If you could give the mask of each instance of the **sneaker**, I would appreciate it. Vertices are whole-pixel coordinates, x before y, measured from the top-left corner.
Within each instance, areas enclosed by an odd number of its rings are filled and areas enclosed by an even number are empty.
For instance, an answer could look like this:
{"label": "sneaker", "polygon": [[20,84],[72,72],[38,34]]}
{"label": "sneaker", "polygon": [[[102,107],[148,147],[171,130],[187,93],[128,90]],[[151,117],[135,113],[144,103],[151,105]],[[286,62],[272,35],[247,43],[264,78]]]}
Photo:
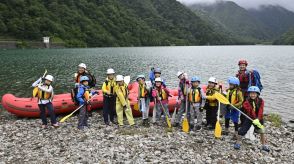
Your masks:
{"label": "sneaker", "polygon": [[117,125],[118,123],[114,121],[111,121],[112,124]]}
{"label": "sneaker", "polygon": [[197,131],[199,131],[203,128],[201,126],[197,125],[196,128]]}
{"label": "sneaker", "polygon": [[57,123],[51,125],[55,128],[58,128],[59,126],[59,124]]}
{"label": "sneaker", "polygon": [[49,127],[46,125],[42,125],[42,126],[43,129],[47,129]]}
{"label": "sneaker", "polygon": [[268,146],[264,145],[263,144],[262,149],[263,151],[270,152],[270,150]]}
{"label": "sneaker", "polygon": [[241,146],[239,143],[235,143],[234,145],[234,149],[239,150]]}
{"label": "sneaker", "polygon": [[194,125],[190,125],[189,128],[190,131],[193,131],[194,127]]}

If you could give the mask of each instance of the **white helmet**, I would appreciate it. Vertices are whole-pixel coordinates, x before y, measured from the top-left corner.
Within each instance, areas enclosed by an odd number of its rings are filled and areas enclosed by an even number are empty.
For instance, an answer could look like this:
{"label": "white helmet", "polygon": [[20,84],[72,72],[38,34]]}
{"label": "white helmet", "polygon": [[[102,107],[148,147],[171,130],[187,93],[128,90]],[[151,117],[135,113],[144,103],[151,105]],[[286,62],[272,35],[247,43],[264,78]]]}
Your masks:
{"label": "white helmet", "polygon": [[155,82],[162,82],[162,80],[159,76],[158,78],[155,78]]}
{"label": "white helmet", "polygon": [[210,77],[208,81],[208,82],[217,83],[217,81],[215,77]]}
{"label": "white helmet", "polygon": [[117,75],[116,77],[116,81],[124,81],[124,77],[121,75]]}
{"label": "white helmet", "polygon": [[177,77],[178,77],[184,73],[180,71],[177,73]]}
{"label": "white helmet", "polygon": [[52,82],[54,79],[52,75],[46,75],[45,79],[48,80]]}
{"label": "white helmet", "polygon": [[107,74],[115,74],[114,69],[110,68],[108,69],[107,70]]}
{"label": "white helmet", "polygon": [[86,65],[87,64],[81,63],[77,66],[85,69],[87,68]]}

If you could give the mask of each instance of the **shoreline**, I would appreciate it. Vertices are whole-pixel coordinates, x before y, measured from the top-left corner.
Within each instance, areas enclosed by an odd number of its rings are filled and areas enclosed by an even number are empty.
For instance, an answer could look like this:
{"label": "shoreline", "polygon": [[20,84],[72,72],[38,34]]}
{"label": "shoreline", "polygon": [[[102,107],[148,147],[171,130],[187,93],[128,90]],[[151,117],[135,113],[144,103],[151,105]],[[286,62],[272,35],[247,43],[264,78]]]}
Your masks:
{"label": "shoreline", "polygon": [[293,162],[294,156],[294,147],[293,143],[294,129],[283,122],[280,128],[274,127],[271,122],[266,122],[267,137],[271,152],[267,153],[259,149],[260,144],[258,139],[254,141],[243,140],[241,150],[233,150],[232,127],[230,136],[223,135],[221,139],[214,139],[213,131],[203,130],[199,132],[184,133],[178,128],[174,128],[172,132],[167,132],[164,122],[159,126],[151,124],[150,128],[141,127],[141,118],[136,118],[136,123],[140,126],[131,128],[127,126],[120,128],[114,125],[107,127],[103,125],[103,121],[100,113],[94,112],[92,117],[89,118],[90,128],[84,131],[77,130],[77,117],[73,116],[58,129],[51,127],[45,130],[40,128],[40,119],[26,119],[10,118],[2,114],[0,121],[0,130],[2,133],[0,147],[0,161],[11,163],[62,163],[66,162],[73,163],[91,163],[95,162],[106,163],[141,163],[145,162],[154,163],[183,163],[187,162],[196,163],[289,163]]}

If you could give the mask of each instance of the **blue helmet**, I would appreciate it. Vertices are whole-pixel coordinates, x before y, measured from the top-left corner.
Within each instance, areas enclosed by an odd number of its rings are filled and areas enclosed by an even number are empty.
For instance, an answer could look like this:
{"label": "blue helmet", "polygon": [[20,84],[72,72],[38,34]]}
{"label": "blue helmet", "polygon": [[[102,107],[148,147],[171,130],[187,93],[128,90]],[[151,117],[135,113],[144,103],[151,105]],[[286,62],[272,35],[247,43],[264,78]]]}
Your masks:
{"label": "blue helmet", "polygon": [[238,85],[239,87],[240,83],[240,82],[238,78],[236,77],[231,77],[228,79],[228,83],[231,84]]}
{"label": "blue helmet", "polygon": [[83,76],[80,78],[80,82],[87,81],[89,81],[89,78],[87,76]]}
{"label": "blue helmet", "polygon": [[195,76],[191,78],[191,82],[196,82],[196,81],[200,82],[200,78],[196,76]]}
{"label": "blue helmet", "polygon": [[256,86],[252,86],[248,88],[248,92],[255,92],[259,94],[260,94],[260,89]]}

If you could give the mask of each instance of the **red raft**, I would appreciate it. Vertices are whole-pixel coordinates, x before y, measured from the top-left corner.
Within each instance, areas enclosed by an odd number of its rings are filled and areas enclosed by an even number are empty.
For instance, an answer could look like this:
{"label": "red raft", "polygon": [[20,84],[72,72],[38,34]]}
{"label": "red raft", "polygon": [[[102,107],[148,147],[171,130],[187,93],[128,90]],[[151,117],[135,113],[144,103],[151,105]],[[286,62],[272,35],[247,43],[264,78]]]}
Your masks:
{"label": "red raft", "polygon": [[[30,118],[39,117],[40,113],[40,111],[38,107],[38,102],[37,98],[18,98],[11,94],[5,94],[2,98],[2,106],[9,112],[19,117],[28,117]],[[75,105],[71,98],[71,94],[69,93],[65,93],[67,94],[59,94],[54,96],[53,102],[54,110],[56,114],[62,114],[69,113],[76,109],[78,106]],[[138,85],[137,83],[133,83],[128,86],[130,91],[129,98],[133,114],[136,117],[142,116],[140,112],[136,110],[134,110],[134,106],[137,102],[138,90]],[[103,95],[101,91],[99,89],[99,95],[96,96],[92,98],[91,103],[91,110],[100,109],[103,107]],[[176,105],[177,95],[178,90],[174,89],[169,91],[171,92],[171,97],[169,97],[169,111],[172,113]],[[150,109],[153,109],[155,103],[151,102],[150,105]],[[150,113],[152,113],[152,110],[150,110]],[[205,86],[203,88],[205,91]]]}

